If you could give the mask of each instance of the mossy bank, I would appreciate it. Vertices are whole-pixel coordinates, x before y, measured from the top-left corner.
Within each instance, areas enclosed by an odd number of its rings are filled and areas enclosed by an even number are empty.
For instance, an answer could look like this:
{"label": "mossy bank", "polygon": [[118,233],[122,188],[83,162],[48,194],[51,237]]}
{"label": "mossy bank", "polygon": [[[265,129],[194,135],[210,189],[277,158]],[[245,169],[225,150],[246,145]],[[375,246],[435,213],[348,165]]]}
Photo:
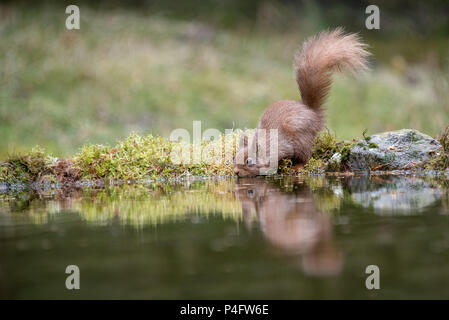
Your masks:
{"label": "mossy bank", "polygon": [[[151,179],[173,179],[191,176],[233,176],[233,160],[237,151],[239,138],[243,131],[236,130],[231,133],[221,136],[218,140],[204,141],[197,145],[171,141],[160,136],[131,134],[127,139],[118,142],[115,146],[99,145],[85,145],[72,159],[59,159],[47,153],[41,147],[36,147],[27,153],[12,155],[0,164],[0,181],[3,185],[35,183],[46,184],[68,184],[81,181],[120,181],[135,182]],[[338,141],[335,135],[326,128],[317,137],[314,144],[310,161],[302,168],[297,169],[290,160],[281,160],[277,174],[289,175],[308,174],[322,174],[328,172],[355,172],[359,171],[370,172],[381,170],[430,170],[443,172],[449,168],[449,125],[438,138],[434,139],[415,130],[406,129],[368,136],[364,132],[362,138],[349,141]],[[247,134],[253,133],[248,129]]]}

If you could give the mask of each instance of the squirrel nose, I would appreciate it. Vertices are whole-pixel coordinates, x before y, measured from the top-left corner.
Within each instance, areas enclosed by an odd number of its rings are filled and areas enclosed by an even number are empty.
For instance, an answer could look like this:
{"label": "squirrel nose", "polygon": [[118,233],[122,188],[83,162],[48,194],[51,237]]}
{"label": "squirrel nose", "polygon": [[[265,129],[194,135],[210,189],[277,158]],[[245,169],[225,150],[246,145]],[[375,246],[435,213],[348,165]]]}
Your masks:
{"label": "squirrel nose", "polygon": [[239,173],[239,170],[240,169],[236,168],[235,167],[234,172],[238,177]]}

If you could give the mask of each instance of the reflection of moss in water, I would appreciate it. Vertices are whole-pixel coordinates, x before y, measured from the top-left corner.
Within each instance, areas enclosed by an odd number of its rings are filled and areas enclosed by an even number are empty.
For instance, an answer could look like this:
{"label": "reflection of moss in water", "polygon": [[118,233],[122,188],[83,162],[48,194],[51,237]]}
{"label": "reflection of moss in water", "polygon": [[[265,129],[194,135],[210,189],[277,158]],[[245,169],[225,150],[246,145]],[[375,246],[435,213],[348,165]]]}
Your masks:
{"label": "reflection of moss in water", "polygon": [[314,199],[317,206],[321,211],[330,213],[340,208],[342,201],[343,192],[339,184],[335,184],[330,180],[323,177],[308,177],[306,180],[307,185],[312,189]]}
{"label": "reflection of moss in water", "polygon": [[[113,186],[103,189],[94,189],[88,188],[70,192],[65,195],[63,190],[57,190],[26,192],[12,196],[4,194],[0,199],[0,211],[6,212],[28,213],[24,215],[14,215],[11,219],[24,219],[36,224],[48,223],[54,217],[61,212],[78,212],[82,219],[94,224],[102,224],[111,223],[114,219],[126,224],[135,226],[154,225],[185,218],[188,214],[199,215],[206,218],[210,215],[218,214],[225,219],[240,220],[242,216],[242,205],[235,197],[235,180],[224,180],[220,181],[195,181],[173,184],[142,184]],[[267,183],[278,185],[283,192],[292,193],[299,187],[310,188],[319,210],[329,212],[340,206],[341,199],[333,190],[327,179],[321,176],[310,176],[299,178],[289,177],[281,179],[266,178]]]}
{"label": "reflection of moss in water", "polygon": [[340,208],[342,201],[342,196],[336,194],[331,190],[327,189],[319,192],[317,192],[313,194],[316,204],[319,209],[320,210],[324,212],[332,212]]}
{"label": "reflection of moss in water", "polygon": [[94,222],[99,222],[108,220],[116,216],[123,222],[134,225],[138,225],[157,224],[172,220],[183,219],[187,213],[203,215],[207,217],[210,214],[218,213],[225,218],[237,220],[241,218],[241,207],[239,202],[234,198],[231,184],[219,185],[204,186],[203,188],[189,189],[182,191],[162,192],[158,192],[148,195],[148,190],[127,190],[123,192],[116,190],[111,191],[114,193],[111,197],[108,191],[104,190],[97,193],[94,201],[83,199],[74,203],[73,208],[81,213],[86,220]]}
{"label": "reflection of moss in water", "polygon": [[442,212],[449,213],[449,179],[446,178],[442,176],[437,176],[439,177],[425,177],[424,180],[432,186],[432,187],[441,189],[442,191],[442,196],[441,200],[442,208]]}
{"label": "reflection of moss in water", "polygon": [[308,176],[296,177],[285,177],[282,179],[267,178],[268,183],[274,183],[279,185],[283,191],[292,192],[300,185],[304,186],[311,189],[315,203],[319,210],[325,212],[332,212],[341,207],[343,192],[339,184],[335,184],[330,180],[320,175],[321,176],[306,175]]}
{"label": "reflection of moss in water", "polygon": [[[241,204],[235,198],[233,193],[234,187],[234,181],[209,182],[196,182],[180,185],[128,185],[111,187],[99,190],[85,189],[66,197],[60,194],[56,194],[54,200],[42,201],[43,195],[24,196],[29,198],[29,203],[22,210],[28,213],[26,217],[38,224],[48,222],[49,217],[62,211],[69,211],[78,212],[83,220],[96,224],[109,223],[114,218],[119,219],[121,223],[137,226],[150,225],[155,225],[166,222],[185,218],[187,214],[200,215],[205,217],[215,214],[220,214],[224,219],[241,220]],[[11,211],[11,205],[17,203],[17,196],[14,200],[6,201],[0,201],[0,211]]]}

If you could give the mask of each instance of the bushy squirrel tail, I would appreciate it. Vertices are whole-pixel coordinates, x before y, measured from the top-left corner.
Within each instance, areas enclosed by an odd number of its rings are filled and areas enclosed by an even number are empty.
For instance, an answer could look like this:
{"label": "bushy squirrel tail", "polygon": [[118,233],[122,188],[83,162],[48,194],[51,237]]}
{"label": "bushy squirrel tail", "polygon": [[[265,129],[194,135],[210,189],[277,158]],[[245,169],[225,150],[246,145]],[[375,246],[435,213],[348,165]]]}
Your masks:
{"label": "bushy squirrel tail", "polygon": [[336,30],[323,32],[308,39],[296,54],[294,63],[297,81],[303,102],[307,106],[314,109],[319,109],[324,103],[329,93],[332,82],[332,72],[349,70],[347,71],[357,72],[367,69],[367,57],[371,54],[366,50],[367,45],[362,42],[357,34],[344,34],[343,28],[334,29]]}

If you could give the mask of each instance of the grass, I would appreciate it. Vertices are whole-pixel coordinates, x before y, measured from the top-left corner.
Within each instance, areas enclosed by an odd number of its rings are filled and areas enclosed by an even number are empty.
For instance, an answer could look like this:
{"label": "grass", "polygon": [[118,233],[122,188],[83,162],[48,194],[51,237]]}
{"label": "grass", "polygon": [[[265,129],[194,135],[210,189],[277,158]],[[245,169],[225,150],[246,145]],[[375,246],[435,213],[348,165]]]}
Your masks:
{"label": "grass", "polygon": [[[2,38],[0,45],[0,128],[0,160],[23,153],[36,145],[44,146],[49,153],[59,157],[70,157],[82,148],[84,153],[95,158],[95,147],[83,147],[86,143],[110,145],[134,132],[141,136],[168,136],[173,129],[184,128],[191,130],[193,120],[202,120],[202,129],[253,128],[264,109],[270,104],[280,99],[300,99],[292,69],[292,57],[297,46],[312,32],[300,33],[297,28],[279,33],[247,28],[225,29],[213,25],[175,20],[132,10],[97,10],[87,7],[82,9],[80,31],[67,31],[64,27],[65,16],[57,7],[44,7],[31,10],[13,5],[1,5],[0,34]],[[449,73],[446,66],[439,67],[414,57],[413,61],[422,61],[413,65],[401,54],[386,56],[382,52],[396,40],[372,41],[368,39],[375,58],[372,72],[356,77],[345,75],[336,76],[327,107],[328,126],[341,139],[351,139],[367,128],[372,133],[407,127],[414,128],[435,136],[449,120]],[[158,170],[157,165],[148,163],[144,170]],[[104,175],[99,168],[88,168],[96,175]],[[431,55],[433,47],[426,47],[422,53]],[[414,43],[406,37],[407,43]],[[139,171],[136,178],[144,173]]]}

